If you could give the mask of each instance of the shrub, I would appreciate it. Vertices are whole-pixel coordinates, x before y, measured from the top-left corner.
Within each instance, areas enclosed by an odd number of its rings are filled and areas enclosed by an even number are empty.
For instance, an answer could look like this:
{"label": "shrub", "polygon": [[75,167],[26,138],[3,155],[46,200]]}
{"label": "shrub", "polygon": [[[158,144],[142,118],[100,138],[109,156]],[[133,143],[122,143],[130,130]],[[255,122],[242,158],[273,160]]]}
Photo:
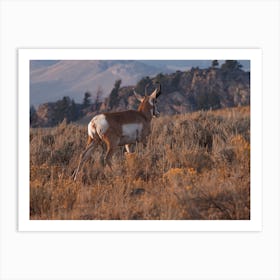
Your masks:
{"label": "shrub", "polygon": [[152,132],[145,147],[141,144],[136,145],[134,154],[124,155],[124,148],[119,148],[114,155],[112,170],[102,164],[101,160],[103,152],[101,147],[96,146],[89,161],[85,163],[75,183],[71,179],[72,172],[76,167],[81,153],[85,147],[87,138],[87,127],[64,123],[52,129],[39,129],[31,128],[30,134],[30,219],[178,219],[250,219],[250,107],[242,108],[219,110],[172,116],[164,116],[152,121]]}

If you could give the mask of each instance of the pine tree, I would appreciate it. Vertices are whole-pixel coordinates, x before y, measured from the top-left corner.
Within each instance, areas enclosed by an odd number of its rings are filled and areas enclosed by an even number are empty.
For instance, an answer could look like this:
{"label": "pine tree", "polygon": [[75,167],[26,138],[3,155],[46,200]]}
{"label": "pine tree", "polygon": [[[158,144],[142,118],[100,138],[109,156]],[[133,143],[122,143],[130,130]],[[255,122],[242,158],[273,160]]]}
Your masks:
{"label": "pine tree", "polygon": [[118,91],[119,91],[122,80],[120,79],[115,81],[114,87],[111,92],[109,98],[109,109],[111,109],[115,106],[117,106],[118,102]]}
{"label": "pine tree", "polygon": [[91,93],[89,92],[85,92],[83,100],[83,107],[86,108],[90,106],[91,102]]}
{"label": "pine tree", "polygon": [[30,111],[30,125],[33,126],[34,126],[37,121],[38,118],[36,110],[34,106],[32,105],[31,104]]}
{"label": "pine tree", "polygon": [[137,84],[135,88],[135,91],[140,94],[144,94],[146,90],[146,87],[152,84],[152,82],[149,76],[145,76],[147,77],[142,78]]}
{"label": "pine tree", "polygon": [[232,71],[241,69],[243,66],[236,60],[226,60],[224,64],[222,64],[221,69],[224,71]]}
{"label": "pine tree", "polygon": [[213,60],[212,63],[212,68],[215,68],[219,66],[219,64],[218,60]]}

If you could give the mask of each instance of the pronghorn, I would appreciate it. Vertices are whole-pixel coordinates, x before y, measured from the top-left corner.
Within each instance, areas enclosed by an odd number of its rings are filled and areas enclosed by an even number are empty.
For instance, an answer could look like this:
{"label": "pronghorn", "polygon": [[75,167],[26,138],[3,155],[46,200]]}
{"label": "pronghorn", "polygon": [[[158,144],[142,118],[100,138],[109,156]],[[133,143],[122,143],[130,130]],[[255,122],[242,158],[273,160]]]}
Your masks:
{"label": "pronghorn", "polygon": [[88,139],[86,148],[81,155],[77,169],[73,173],[74,180],[76,180],[78,172],[83,164],[89,157],[91,152],[94,147],[94,143],[100,143],[104,142],[106,145],[105,163],[111,167],[111,159],[114,149],[118,146],[125,146],[126,152],[130,154],[129,144],[134,144],[137,142],[141,142],[145,145],[147,142],[147,138],[151,131],[151,119],[160,115],[156,105],[156,100],[161,92],[161,86],[159,83],[159,87],[155,89],[148,97],[145,89],[145,97],[143,97],[134,91],[135,97],[141,102],[137,110],[129,110],[121,112],[117,112],[105,113],[97,115],[88,123]]}

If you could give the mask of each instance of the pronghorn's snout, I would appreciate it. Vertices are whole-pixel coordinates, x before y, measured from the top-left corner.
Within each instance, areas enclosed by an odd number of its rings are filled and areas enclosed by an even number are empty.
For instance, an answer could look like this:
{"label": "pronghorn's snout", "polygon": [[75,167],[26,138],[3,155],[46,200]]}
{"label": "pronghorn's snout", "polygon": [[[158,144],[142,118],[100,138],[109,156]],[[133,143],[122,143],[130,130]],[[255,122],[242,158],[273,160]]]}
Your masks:
{"label": "pronghorn's snout", "polygon": [[156,112],[154,116],[155,118],[156,116],[156,118],[160,116],[160,113],[158,112]]}
{"label": "pronghorn's snout", "polygon": [[160,115],[160,113],[156,107],[154,107],[153,117],[159,117]]}

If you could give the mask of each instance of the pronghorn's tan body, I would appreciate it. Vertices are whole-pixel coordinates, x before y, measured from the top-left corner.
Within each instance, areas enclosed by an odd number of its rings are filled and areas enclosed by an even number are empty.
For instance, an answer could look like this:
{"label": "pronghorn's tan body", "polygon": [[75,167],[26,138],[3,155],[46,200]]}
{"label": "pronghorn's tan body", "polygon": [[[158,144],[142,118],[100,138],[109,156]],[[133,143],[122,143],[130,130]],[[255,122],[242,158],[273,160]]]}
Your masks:
{"label": "pronghorn's tan body", "polygon": [[115,137],[117,141],[116,145],[121,146],[127,144],[132,144],[136,142],[141,142],[149,135],[150,131],[150,124],[151,120],[141,112],[131,110],[131,111],[101,114],[94,117],[91,121],[88,126],[88,134],[90,138],[94,139],[94,134],[97,133],[101,140],[106,141],[107,137],[109,140]]}
{"label": "pronghorn's tan body", "polygon": [[156,99],[160,93],[160,86],[149,96],[142,97],[134,92],[137,99],[141,102],[137,110],[131,110],[120,112],[105,113],[97,115],[92,119],[88,125],[88,139],[87,146],[84,152],[82,153],[79,164],[73,175],[75,180],[81,166],[87,159],[90,155],[90,153],[94,147],[94,142],[105,142],[107,149],[105,157],[105,162],[111,167],[111,159],[114,149],[118,146],[125,146],[127,152],[129,153],[129,144],[133,144],[137,142],[141,142],[145,144],[148,136],[151,132],[151,119],[159,114],[156,108]]}

